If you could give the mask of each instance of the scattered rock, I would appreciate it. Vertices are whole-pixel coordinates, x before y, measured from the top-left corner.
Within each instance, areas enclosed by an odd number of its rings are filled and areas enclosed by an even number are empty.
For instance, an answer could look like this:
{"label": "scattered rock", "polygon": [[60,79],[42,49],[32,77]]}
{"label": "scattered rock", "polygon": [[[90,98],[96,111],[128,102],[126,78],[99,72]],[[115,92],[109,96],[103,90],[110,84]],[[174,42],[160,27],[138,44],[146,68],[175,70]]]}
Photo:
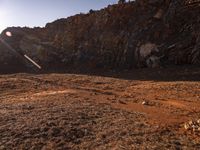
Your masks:
{"label": "scattered rock", "polygon": [[148,105],[148,104],[145,100],[144,102],[143,100],[142,105]]}
{"label": "scattered rock", "polygon": [[119,103],[124,104],[125,104],[127,103],[121,100],[119,100]]}
{"label": "scattered rock", "polygon": [[154,18],[159,19],[161,19],[163,17],[164,11],[161,9],[160,8],[154,16]]}
{"label": "scattered rock", "polygon": [[196,132],[200,132],[200,119],[199,119],[195,121],[192,121],[192,120],[184,124],[185,131],[186,130]]}

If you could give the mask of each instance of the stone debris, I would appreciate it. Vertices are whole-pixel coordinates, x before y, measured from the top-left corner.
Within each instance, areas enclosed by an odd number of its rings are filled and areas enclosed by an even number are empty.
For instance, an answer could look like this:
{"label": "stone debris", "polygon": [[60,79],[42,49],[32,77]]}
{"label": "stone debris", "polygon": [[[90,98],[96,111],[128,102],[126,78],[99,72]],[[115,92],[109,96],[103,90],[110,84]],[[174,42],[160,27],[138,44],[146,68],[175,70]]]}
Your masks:
{"label": "stone debris", "polygon": [[199,119],[195,121],[192,121],[192,120],[184,124],[185,131],[186,130],[196,132],[200,132],[200,119]]}
{"label": "stone debris", "polygon": [[148,105],[148,104],[145,100],[144,102],[143,100],[142,105]]}
{"label": "stone debris", "polygon": [[121,100],[119,100],[120,105],[121,104],[125,104],[123,105],[127,104],[127,103]]}

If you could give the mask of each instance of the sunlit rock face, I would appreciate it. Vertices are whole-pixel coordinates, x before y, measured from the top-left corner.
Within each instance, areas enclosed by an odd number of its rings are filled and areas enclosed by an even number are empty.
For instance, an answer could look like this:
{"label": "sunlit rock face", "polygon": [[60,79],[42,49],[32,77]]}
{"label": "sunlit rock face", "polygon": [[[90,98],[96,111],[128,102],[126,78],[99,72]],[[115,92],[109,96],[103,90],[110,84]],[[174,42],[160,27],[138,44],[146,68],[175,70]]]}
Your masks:
{"label": "sunlit rock face", "polygon": [[[175,0],[171,1],[167,0],[137,0],[135,1],[113,5],[99,11],[95,11],[91,10],[88,14],[80,14],[64,19],[60,19],[47,24],[45,28],[8,28],[2,33],[1,38],[6,42],[21,55],[27,54],[34,60],[43,66],[47,70],[56,68],[67,69],[81,69],[85,70],[90,69],[130,69],[138,67],[157,67],[168,64],[176,64],[180,65],[187,64],[194,64],[199,65],[200,52],[199,45],[199,37],[200,15],[196,15],[200,13],[198,1],[183,1],[179,3]],[[1,62],[9,61],[5,55],[1,55]],[[28,62],[24,61],[25,66],[31,66]],[[1,46],[1,49],[8,49]],[[16,55],[11,52],[11,55]]]}

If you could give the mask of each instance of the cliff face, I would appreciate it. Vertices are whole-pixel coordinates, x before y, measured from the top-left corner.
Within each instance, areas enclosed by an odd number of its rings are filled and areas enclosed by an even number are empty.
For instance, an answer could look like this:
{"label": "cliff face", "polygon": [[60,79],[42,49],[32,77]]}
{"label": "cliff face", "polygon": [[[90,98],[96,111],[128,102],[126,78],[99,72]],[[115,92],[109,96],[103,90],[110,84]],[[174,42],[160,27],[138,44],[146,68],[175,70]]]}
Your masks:
{"label": "cliff face", "polygon": [[[65,19],[60,19],[47,24],[45,28],[9,28],[3,31],[0,38],[21,54],[27,54],[37,62],[42,65],[44,69],[53,69],[59,66],[65,69],[73,68],[86,69],[110,68],[121,69],[130,69],[136,67],[157,67],[163,65],[169,65],[200,64],[200,15],[200,6],[198,0],[177,2],[177,0],[139,0],[129,3],[113,5],[99,11],[91,11],[87,14],[81,14]],[[13,54],[4,53],[10,49],[3,47],[2,40],[0,45],[1,53],[0,61],[4,63],[10,64],[10,58],[17,57]],[[12,37],[8,37],[4,34],[8,31],[12,32]],[[15,60],[19,63],[20,56]],[[22,64],[29,64],[23,61]]]}

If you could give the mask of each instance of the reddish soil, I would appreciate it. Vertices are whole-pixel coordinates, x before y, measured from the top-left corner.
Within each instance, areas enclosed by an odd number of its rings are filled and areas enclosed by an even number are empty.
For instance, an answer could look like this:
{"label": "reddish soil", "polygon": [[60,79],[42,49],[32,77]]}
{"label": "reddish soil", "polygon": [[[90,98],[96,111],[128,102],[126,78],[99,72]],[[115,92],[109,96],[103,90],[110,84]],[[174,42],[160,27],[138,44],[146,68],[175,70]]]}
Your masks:
{"label": "reddish soil", "polygon": [[[101,149],[117,149],[115,150],[128,149],[200,149],[200,134],[184,130],[183,124],[191,120],[200,118],[200,69],[196,68],[185,69],[181,68],[175,69],[138,70],[133,72],[115,73],[109,73],[105,76],[65,74],[42,74],[38,75],[30,74],[22,74],[0,75],[0,149],[77,149]],[[142,104],[145,101],[146,105]]]}

